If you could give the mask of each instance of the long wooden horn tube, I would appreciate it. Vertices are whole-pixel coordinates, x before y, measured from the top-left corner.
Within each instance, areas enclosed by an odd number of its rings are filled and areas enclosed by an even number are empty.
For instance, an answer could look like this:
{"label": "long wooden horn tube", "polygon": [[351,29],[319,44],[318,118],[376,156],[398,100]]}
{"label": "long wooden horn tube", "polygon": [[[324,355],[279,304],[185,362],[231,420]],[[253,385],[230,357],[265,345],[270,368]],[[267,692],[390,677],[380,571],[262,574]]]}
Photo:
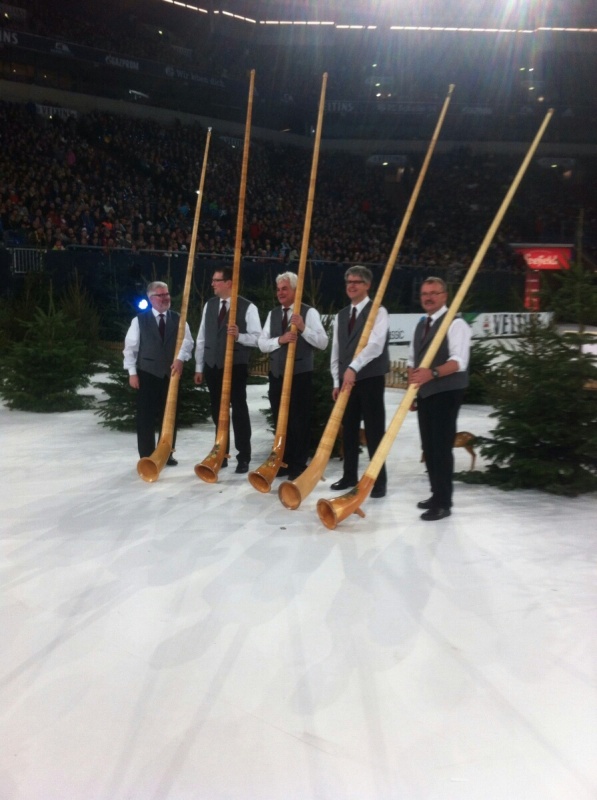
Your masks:
{"label": "long wooden horn tube", "polygon": [[[290,510],[296,510],[317,484],[323,475],[339,431],[350,393],[349,391],[341,391],[336,400],[316,452],[306,470],[295,481],[285,481],[279,486],[278,495],[283,505]],[[451,84],[446,97],[416,183],[379,285],[367,320],[355,351],[355,358],[366,345],[374,325],[375,319],[391,276],[409,223],[447,112],[455,84]]]}
{"label": "long wooden horn tube", "polygon": [[[140,477],[147,482],[155,482],[169,457],[173,449],[173,445],[176,411],[180,378],[179,374],[173,374],[170,379],[160,437],[156,448],[151,455],[140,459],[137,464],[137,471]],[[208,127],[201,174],[198,192],[186,273],[175,350],[175,356],[179,352],[184,339],[194,264],[197,238],[211,135],[212,128]]]}
{"label": "long wooden horn tube", "polygon": [[[329,529],[333,529],[343,520],[352,513],[365,516],[360,507],[367,498],[386,459],[411,405],[418,391],[419,386],[412,384],[408,389],[363,476],[355,488],[346,494],[331,500],[320,499],[317,504],[317,512],[324,525]],[[489,228],[477,253],[466,275],[428,349],[420,365],[423,368],[429,368],[448,330],[464,299],[503,218],[551,119],[555,110],[549,109],[492,223]]]}
{"label": "long wooden horn tube", "polygon": [[[223,461],[227,455],[230,417],[230,404],[234,347],[235,341],[233,335],[227,335],[225,356],[223,372],[221,397],[215,443],[208,456],[194,467],[195,474],[205,482],[215,483]],[[232,281],[228,322],[228,326],[236,324],[236,319],[242,249],[243,227],[251,128],[255,74],[255,70],[251,70],[250,79],[240,184]]]}
{"label": "long wooden horn tube", "polygon": [[[296,342],[289,342],[287,351],[278,416],[273,446],[269,456],[262,465],[248,474],[248,479],[254,488],[264,494],[270,491],[272,482],[281,466],[285,448],[296,351]],[[322,83],[315,139],[302,242],[297,273],[297,284],[293,312],[300,315],[307,259],[315,192],[315,188],[321,139],[326,90],[328,74],[324,72]],[[296,333],[296,326],[291,324],[290,330]]]}

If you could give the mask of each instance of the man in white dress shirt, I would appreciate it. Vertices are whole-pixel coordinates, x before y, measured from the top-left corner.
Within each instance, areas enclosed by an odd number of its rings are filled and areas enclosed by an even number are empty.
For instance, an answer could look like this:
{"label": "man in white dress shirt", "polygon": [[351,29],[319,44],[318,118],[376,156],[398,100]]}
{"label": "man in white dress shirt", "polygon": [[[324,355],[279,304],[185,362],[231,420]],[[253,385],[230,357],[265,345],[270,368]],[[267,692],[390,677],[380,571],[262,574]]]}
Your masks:
{"label": "man in white dress shirt", "polygon": [[[367,344],[355,358],[355,352],[372,305],[368,292],[372,283],[372,273],[366,266],[353,266],[345,272],[346,293],[350,300],[350,305],[341,310],[334,320],[332,345],[331,368],[334,387],[333,396],[334,402],[341,391],[349,391],[350,395],[343,419],[343,429],[344,469],[342,478],[330,486],[334,490],[343,490],[354,487],[358,481],[359,433],[361,420],[363,420],[369,456],[373,456],[385,432],[385,375],[389,370],[389,317],[386,309],[380,306]],[[371,492],[371,498],[385,497],[387,485],[386,467],[384,463]]]}
{"label": "man in white dress shirt", "polygon": [[[302,303],[299,313],[293,313],[298,277],[294,272],[286,272],[276,277],[276,292],[279,305],[269,313],[258,343],[260,350],[269,354],[269,399],[275,426],[277,426],[288,346],[292,342],[296,342],[296,348],[285,447],[282,461],[288,465],[279,469],[278,477],[288,476],[292,481],[306,469],[309,452],[313,398],[312,382],[314,365],[314,348],[324,350],[328,344],[328,336],[322,324],[319,312],[314,308]],[[290,329],[295,325],[296,331]]]}
{"label": "man in white dress shirt", "polygon": [[441,278],[429,277],[424,280],[420,290],[421,304],[426,313],[416,327],[411,344],[408,361],[409,384],[418,384],[417,409],[422,445],[432,493],[429,499],[418,502],[418,507],[425,511],[420,517],[426,521],[440,520],[451,514],[453,486],[453,447],[456,430],[458,413],[468,382],[468,369],[471,333],[471,329],[463,319],[455,318],[429,368],[423,368],[419,366],[447,310],[447,286]]}
{"label": "man in white dress shirt", "polygon": [[[170,377],[175,374],[182,376],[183,362],[192,358],[193,340],[188,326],[185,322],[185,336],[180,350],[174,358],[180,315],[170,310],[171,299],[167,284],[156,280],[148,285],[147,292],[150,308],[134,317],[125,338],[124,355],[124,367],[129,373],[129,384],[137,393],[137,434],[139,457],[151,456],[156,447],[155,430],[162,424]],[[173,466],[178,463],[171,454],[166,465]],[[175,428],[173,440],[175,445],[176,432]]]}
{"label": "man in white dress shirt", "polygon": [[[205,379],[210,395],[212,417],[217,430],[221,398],[227,335],[233,335],[235,340],[234,346],[230,402],[232,411],[231,415],[235,446],[238,451],[236,473],[248,473],[251,456],[251,427],[246,390],[248,375],[249,347],[257,347],[261,327],[258,311],[255,305],[242,296],[237,297],[236,324],[229,325],[230,300],[232,287],[232,268],[224,267],[215,271],[212,278],[213,297],[205,305],[196,344],[195,357],[196,362],[195,383],[200,386]],[[221,467],[228,466],[226,459]]]}

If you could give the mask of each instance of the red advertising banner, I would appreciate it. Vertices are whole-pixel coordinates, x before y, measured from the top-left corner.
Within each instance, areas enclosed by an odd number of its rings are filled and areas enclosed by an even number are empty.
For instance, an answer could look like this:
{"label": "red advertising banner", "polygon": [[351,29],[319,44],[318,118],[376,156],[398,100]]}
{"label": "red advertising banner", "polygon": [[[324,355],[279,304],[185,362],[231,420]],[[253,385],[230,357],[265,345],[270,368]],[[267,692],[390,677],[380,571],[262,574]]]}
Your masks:
{"label": "red advertising banner", "polygon": [[550,270],[569,269],[572,252],[572,245],[517,244],[510,245],[516,253],[522,255],[528,268],[532,270]]}
{"label": "red advertising banner", "polygon": [[525,291],[524,306],[527,311],[538,312],[540,309],[540,300],[539,296],[540,288],[540,274],[538,271],[529,269],[526,273]]}

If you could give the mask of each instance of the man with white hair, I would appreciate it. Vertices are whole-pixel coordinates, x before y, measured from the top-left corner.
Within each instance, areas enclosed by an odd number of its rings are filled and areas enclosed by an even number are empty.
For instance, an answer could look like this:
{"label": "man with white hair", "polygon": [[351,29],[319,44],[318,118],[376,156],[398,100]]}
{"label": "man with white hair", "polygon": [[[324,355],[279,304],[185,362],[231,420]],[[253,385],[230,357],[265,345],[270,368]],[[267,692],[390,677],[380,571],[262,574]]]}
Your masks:
{"label": "man with white hair", "polygon": [[[278,476],[287,476],[294,481],[306,468],[309,451],[313,396],[312,380],[314,367],[314,348],[325,350],[328,344],[328,336],[322,324],[319,312],[314,308],[302,303],[299,313],[293,313],[298,277],[294,272],[285,272],[276,277],[276,292],[279,303],[269,314],[258,342],[261,351],[269,354],[269,399],[275,425],[277,426],[288,347],[291,342],[296,342],[296,347],[285,448],[282,460],[288,465],[279,469]],[[290,329],[295,325],[296,331]]]}
{"label": "man with white hair", "polygon": [[[155,281],[146,286],[150,308],[134,317],[125,338],[124,355],[124,367],[129,373],[129,384],[137,393],[137,429],[138,451],[141,458],[150,456],[156,448],[155,429],[162,423],[170,379],[175,374],[182,376],[183,362],[191,359],[194,342],[188,326],[185,322],[185,334],[181,348],[175,358],[175,350],[180,318],[178,313],[171,311],[171,297],[166,282]],[[178,463],[171,454],[166,465],[174,466]],[[173,446],[176,438],[176,429],[173,439]]]}

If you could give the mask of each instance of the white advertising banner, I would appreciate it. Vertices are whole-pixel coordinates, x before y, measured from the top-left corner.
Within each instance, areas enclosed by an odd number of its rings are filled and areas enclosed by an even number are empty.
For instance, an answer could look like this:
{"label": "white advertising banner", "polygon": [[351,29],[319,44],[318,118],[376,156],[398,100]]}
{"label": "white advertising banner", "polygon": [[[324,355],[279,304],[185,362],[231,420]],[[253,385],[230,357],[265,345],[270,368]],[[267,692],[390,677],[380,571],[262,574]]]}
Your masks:
{"label": "white advertising banner", "polygon": [[[481,313],[469,312],[461,315],[472,328],[472,335],[474,339],[500,339],[518,336],[523,329],[527,326],[532,318],[538,318],[543,324],[547,324],[551,319],[552,315],[548,312],[539,313],[521,312],[501,312]],[[417,323],[424,315],[420,314],[390,314],[390,346],[408,345],[412,339]]]}

